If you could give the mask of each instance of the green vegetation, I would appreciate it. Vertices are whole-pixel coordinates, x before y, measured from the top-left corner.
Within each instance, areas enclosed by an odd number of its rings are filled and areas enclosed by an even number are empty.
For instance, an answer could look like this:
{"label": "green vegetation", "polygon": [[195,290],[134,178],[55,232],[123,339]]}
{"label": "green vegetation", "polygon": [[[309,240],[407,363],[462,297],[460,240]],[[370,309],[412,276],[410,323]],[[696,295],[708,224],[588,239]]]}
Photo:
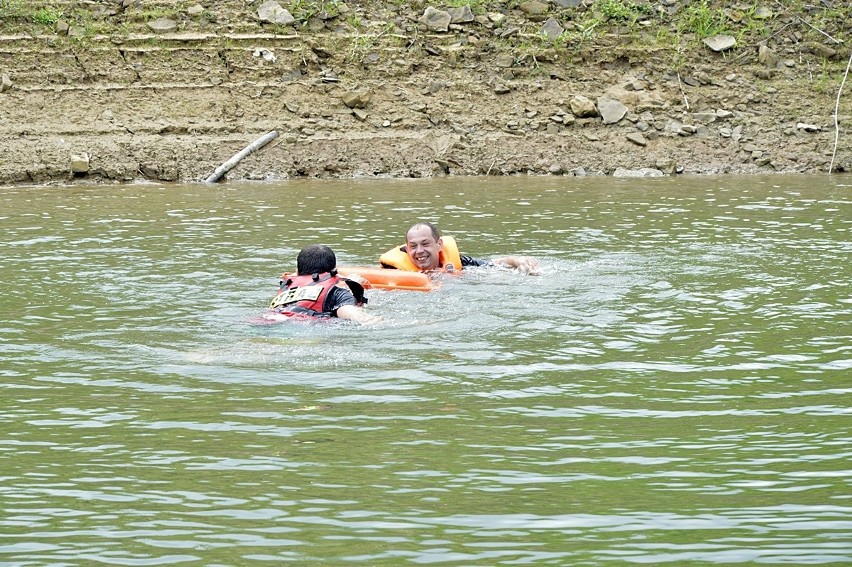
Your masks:
{"label": "green vegetation", "polygon": [[600,12],[605,18],[613,21],[635,23],[642,17],[652,14],[652,9],[649,4],[637,4],[633,2],[621,0],[599,0],[595,6],[595,10]]}
{"label": "green vegetation", "polygon": [[311,19],[321,14],[329,18],[337,17],[340,13],[338,0],[292,0],[289,10],[294,18],[306,24]]}
{"label": "green vegetation", "polygon": [[33,15],[33,20],[38,24],[46,26],[51,26],[61,19],[63,14],[61,10],[49,8],[39,8]]}
{"label": "green vegetation", "polygon": [[9,18],[16,18],[21,17],[27,13],[27,9],[23,0],[0,0],[0,18],[6,19]]}
{"label": "green vegetation", "polygon": [[447,7],[454,8],[468,6],[474,14],[483,14],[488,11],[489,5],[494,3],[486,0],[446,0],[445,4]]}
{"label": "green vegetation", "polygon": [[[717,34],[733,35],[739,46],[726,55],[736,57],[768,39],[797,43],[818,42],[847,53],[852,40],[849,23],[852,19],[852,2],[821,3],[792,0],[782,3],[763,3],[768,9],[757,10],[762,4],[710,0],[682,1],[678,10],[669,10],[661,3],[632,0],[596,0],[587,8],[560,8],[552,2],[546,16],[554,19],[566,30],[555,39],[539,33],[543,22],[526,16],[520,11],[521,0],[365,0],[342,11],[344,0],[279,0],[295,18],[301,34],[310,34],[307,23],[328,22],[328,28],[344,23],[350,34],[328,34],[325,41],[339,48],[331,51],[358,61],[371,52],[399,48],[399,34],[405,35],[406,52],[414,56],[423,42],[416,21],[428,5],[440,9],[467,6],[477,15],[496,13],[505,15],[504,24],[465,23],[462,34],[480,37],[480,42],[463,43],[459,55],[490,45],[492,50],[513,53],[519,64],[534,67],[555,57],[564,61],[590,49],[597,51],[608,48],[653,50],[679,68],[695,56],[707,56],[701,40]],[[105,11],[112,3],[60,2],[56,0],[0,0],[0,33],[45,34],[45,28],[55,29],[60,19],[76,29],[76,42],[95,36],[147,32],[146,23],[163,16],[179,20],[187,31],[198,25],[230,21],[230,30],[288,32],[292,26],[273,26],[259,22],[255,13],[257,4],[239,0],[211,0],[205,4],[204,17],[189,17],[187,11],[195,0],[148,0],[121,10]],[[458,42],[460,34],[452,30],[444,37],[448,45]],[[432,38],[433,47],[440,47],[441,39]]]}
{"label": "green vegetation", "polygon": [[683,16],[677,23],[677,28],[680,33],[690,33],[695,35],[698,39],[702,39],[720,34],[728,34],[732,31],[728,25],[728,18],[722,8],[710,6],[709,0],[702,0],[701,2],[688,4],[683,11]]}

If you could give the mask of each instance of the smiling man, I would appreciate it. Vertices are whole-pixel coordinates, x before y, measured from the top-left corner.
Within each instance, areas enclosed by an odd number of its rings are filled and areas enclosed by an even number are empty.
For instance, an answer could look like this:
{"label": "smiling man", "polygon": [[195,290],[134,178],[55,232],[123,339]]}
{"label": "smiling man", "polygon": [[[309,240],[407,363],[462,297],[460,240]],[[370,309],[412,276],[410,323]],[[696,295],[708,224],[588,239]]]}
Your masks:
{"label": "smiling man", "polygon": [[527,256],[507,256],[486,260],[460,254],[459,250],[454,238],[450,236],[441,236],[436,226],[427,222],[417,222],[406,232],[406,244],[392,249],[382,255],[379,260],[382,267],[411,271],[454,271],[461,270],[466,266],[504,266],[537,276],[540,272],[538,261],[534,258]]}

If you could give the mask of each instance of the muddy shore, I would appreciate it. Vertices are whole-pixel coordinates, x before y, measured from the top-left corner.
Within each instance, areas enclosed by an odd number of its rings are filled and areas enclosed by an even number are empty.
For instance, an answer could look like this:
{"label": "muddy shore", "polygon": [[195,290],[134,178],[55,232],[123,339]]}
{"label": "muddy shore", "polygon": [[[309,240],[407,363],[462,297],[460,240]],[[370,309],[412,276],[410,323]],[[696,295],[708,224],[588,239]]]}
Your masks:
{"label": "muddy shore", "polygon": [[[580,16],[553,3],[540,18],[518,9],[475,15],[476,19],[435,30],[423,19],[425,3],[412,3],[405,9],[350,2],[344,13],[285,26],[258,21],[258,3],[211,1],[200,12],[194,3],[171,17],[176,26],[163,30],[139,21],[137,29],[76,39],[60,20],[47,29],[23,31],[5,22],[0,42],[0,185],[142,181],[203,181],[221,164],[266,132],[277,131],[280,136],[229,171],[225,179],[470,176],[474,175],[593,175],[823,173],[852,171],[852,83],[837,97],[849,54],[849,30],[832,30],[843,43],[809,41],[808,25],[777,21],[780,32],[762,42],[717,52],[705,45],[689,49],[676,62],[670,50],[648,42],[634,29],[612,26],[589,42],[562,47],[555,40],[540,46],[543,26],[552,19],[567,31]],[[105,18],[130,18],[133,2]]]}

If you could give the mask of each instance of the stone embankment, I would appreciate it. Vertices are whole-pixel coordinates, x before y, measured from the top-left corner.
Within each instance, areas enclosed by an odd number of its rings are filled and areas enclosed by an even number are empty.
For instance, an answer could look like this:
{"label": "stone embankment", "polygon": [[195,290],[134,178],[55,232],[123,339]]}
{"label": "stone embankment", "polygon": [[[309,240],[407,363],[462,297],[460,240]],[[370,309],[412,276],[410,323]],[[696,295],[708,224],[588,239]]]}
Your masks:
{"label": "stone embankment", "polygon": [[[824,42],[808,40],[809,24],[762,7],[749,16],[774,24],[778,31],[754,45],[742,45],[732,36],[718,33],[684,54],[649,41],[643,24],[596,34],[586,28],[593,1],[522,2],[517,8],[475,13],[468,7],[449,9],[413,2],[406,6],[333,3],[338,11],[299,18],[280,3],[225,0],[199,3],[120,33],[92,34],[74,21],[57,20],[49,33],[3,33],[0,44],[0,184],[112,181],[200,181],[247,144],[274,129],[281,136],[227,173],[230,179],[274,179],[300,177],[425,177],[443,175],[653,175],[725,173],[816,172],[852,171],[852,93],[837,96],[849,50],[844,41],[822,31]],[[91,7],[100,20],[130,22],[139,2],[125,0]],[[675,2],[661,2],[649,22],[681,7]]]}

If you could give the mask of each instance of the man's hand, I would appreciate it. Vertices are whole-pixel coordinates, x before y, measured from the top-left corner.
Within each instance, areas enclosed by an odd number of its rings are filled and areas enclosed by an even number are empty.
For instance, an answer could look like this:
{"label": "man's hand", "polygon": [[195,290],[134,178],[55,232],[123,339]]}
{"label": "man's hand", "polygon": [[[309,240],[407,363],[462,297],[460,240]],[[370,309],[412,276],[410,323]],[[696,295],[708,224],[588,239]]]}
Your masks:
{"label": "man's hand", "polygon": [[540,267],[538,262],[534,257],[528,256],[508,256],[501,258],[495,259],[494,263],[499,264],[516,269],[522,273],[533,275],[540,275],[541,273]]}

